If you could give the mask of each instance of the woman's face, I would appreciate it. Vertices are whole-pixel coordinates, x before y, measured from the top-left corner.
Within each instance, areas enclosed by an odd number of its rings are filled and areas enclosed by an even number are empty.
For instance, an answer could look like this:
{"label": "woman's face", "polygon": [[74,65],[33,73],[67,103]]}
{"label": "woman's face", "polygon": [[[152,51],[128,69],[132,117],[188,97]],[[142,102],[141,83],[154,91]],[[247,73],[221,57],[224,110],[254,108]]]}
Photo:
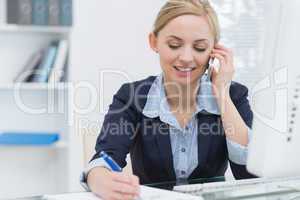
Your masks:
{"label": "woman's face", "polygon": [[204,73],[212,50],[214,46],[214,37],[207,20],[205,17],[192,15],[182,15],[170,21],[159,33],[157,37],[150,33],[150,44],[153,50],[154,50],[159,54],[161,67],[164,73],[165,81],[176,83],[183,85],[197,83],[197,81]]}

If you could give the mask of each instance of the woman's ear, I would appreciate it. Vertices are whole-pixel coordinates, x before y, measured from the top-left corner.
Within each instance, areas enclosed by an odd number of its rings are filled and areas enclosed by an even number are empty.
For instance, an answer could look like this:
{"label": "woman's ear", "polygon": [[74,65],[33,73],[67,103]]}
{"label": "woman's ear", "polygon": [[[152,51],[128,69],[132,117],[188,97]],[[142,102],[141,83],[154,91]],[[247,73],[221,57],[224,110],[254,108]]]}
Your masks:
{"label": "woman's ear", "polygon": [[153,32],[149,34],[149,42],[151,49],[157,53],[158,52],[157,47],[157,38]]}

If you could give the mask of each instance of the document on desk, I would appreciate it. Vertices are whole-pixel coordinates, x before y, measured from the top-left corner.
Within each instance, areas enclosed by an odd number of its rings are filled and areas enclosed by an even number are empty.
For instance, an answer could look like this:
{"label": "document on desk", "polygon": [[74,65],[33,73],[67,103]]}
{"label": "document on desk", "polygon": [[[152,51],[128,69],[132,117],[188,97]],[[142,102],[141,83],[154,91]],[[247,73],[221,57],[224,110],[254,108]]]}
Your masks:
{"label": "document on desk", "polygon": [[[164,200],[168,199],[177,200],[202,200],[202,198],[198,196],[198,197],[186,194],[165,190],[153,188],[145,186],[141,186],[141,193],[140,198],[136,199],[139,200]],[[74,193],[55,195],[45,195],[44,198],[46,200],[97,200],[101,200],[100,198],[89,192],[84,192],[80,193]]]}

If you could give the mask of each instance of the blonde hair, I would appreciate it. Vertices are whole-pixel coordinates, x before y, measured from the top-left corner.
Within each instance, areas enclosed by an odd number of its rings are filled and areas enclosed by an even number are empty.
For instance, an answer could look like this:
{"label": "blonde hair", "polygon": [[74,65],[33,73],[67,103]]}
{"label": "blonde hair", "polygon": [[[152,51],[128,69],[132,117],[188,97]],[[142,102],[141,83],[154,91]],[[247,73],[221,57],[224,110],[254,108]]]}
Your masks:
{"label": "blonde hair", "polygon": [[153,32],[155,36],[158,36],[160,30],[164,28],[171,20],[179,16],[188,14],[193,15],[199,16],[203,16],[207,17],[208,22],[214,35],[214,38],[216,43],[219,41],[220,37],[220,29],[218,20],[217,15],[215,11],[212,7],[208,0],[168,0],[166,4],[163,6],[159,12],[154,24],[154,28]]}

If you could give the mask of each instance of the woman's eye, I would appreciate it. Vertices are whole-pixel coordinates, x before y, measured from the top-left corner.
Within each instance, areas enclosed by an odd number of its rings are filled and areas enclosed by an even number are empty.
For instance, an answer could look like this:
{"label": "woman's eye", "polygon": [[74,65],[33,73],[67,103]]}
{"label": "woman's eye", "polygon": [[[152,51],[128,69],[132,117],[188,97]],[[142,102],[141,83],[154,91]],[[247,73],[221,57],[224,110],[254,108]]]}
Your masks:
{"label": "woman's eye", "polygon": [[195,47],[195,50],[199,52],[203,52],[206,51],[206,48],[199,48]]}
{"label": "woman's eye", "polygon": [[175,45],[169,44],[168,46],[172,49],[176,49],[180,47],[180,45]]}

